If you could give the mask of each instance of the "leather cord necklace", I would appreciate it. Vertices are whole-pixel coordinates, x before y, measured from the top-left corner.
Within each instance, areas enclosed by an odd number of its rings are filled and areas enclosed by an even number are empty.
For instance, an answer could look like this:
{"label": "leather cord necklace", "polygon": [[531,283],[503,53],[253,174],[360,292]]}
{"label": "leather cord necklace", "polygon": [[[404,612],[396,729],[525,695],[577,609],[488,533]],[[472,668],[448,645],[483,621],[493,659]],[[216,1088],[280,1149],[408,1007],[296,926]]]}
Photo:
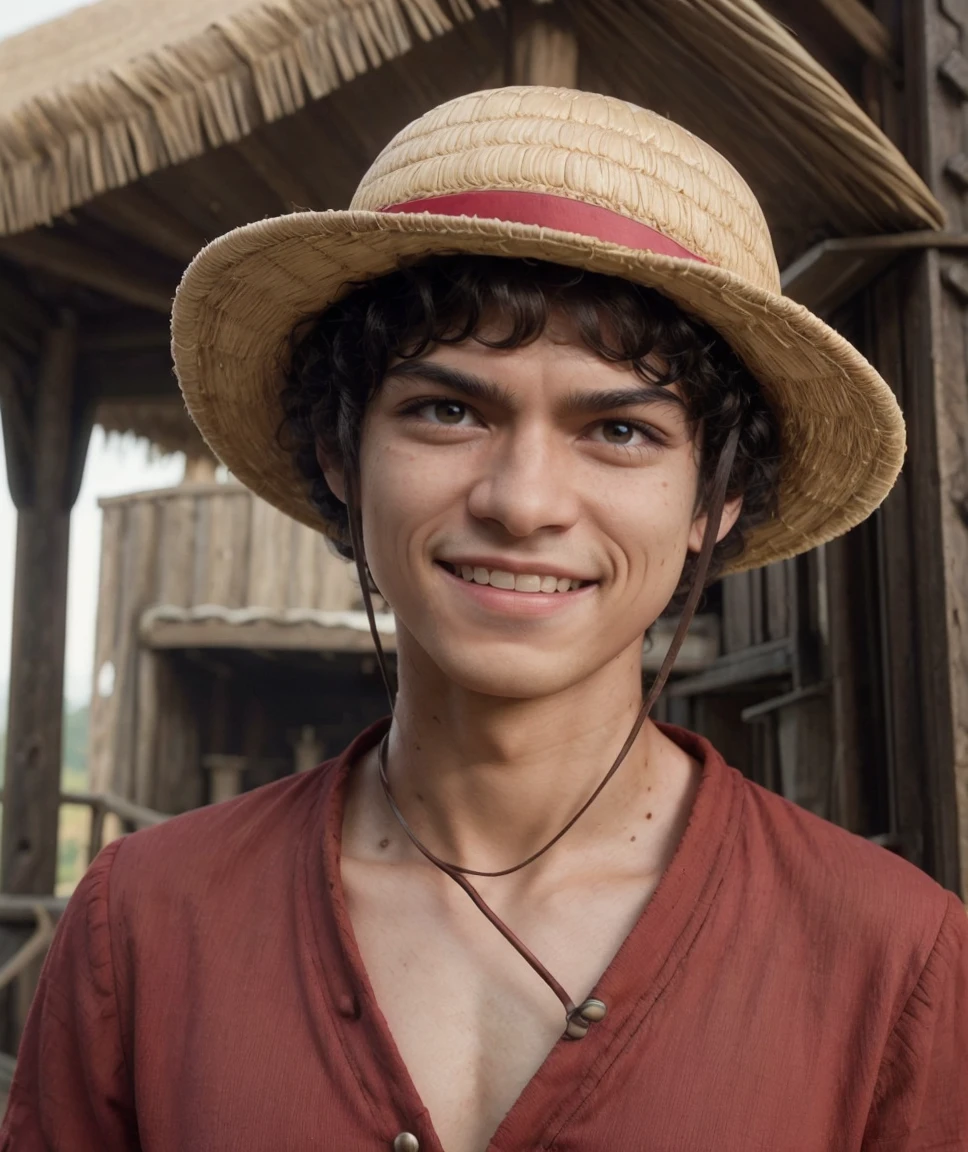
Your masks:
{"label": "leather cord necklace", "polygon": [[[388,732],[381,741],[378,750],[379,777],[385,797],[394,816],[415,847],[433,864],[463,889],[481,912],[553,991],[564,1007],[566,1019],[565,1035],[576,1040],[586,1035],[590,1024],[605,1017],[606,1007],[600,1000],[590,999],[577,1006],[563,987],[532,952],[486,903],[467,877],[503,877],[523,869],[550,850],[574,825],[593,803],[623,763],[666,683],[698,605],[719,533],[729,480],[738,445],[739,425],[730,430],[718,462],[707,512],[707,522],[690,590],[671,643],[627,738],[612,764],[588,799],[558,832],[540,848],[517,865],[494,871],[476,870],[444,860],[431,851],[416,835],[397,804],[389,783],[387,767]],[[365,608],[392,714],[395,696],[384,652],[376,626],[363,545],[362,523],[355,476],[350,469],[347,475],[347,499],[350,535]]]}

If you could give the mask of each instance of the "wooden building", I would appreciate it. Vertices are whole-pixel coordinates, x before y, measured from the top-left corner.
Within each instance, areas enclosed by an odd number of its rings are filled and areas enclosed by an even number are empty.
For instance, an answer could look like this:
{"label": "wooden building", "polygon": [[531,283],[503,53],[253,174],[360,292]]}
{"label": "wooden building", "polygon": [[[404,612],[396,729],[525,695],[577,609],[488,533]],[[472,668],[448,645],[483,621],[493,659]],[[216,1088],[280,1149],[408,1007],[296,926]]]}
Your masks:
{"label": "wooden building", "polygon": [[[105,500],[89,760],[92,790],[109,792],[165,813],[177,813],[315,764],[347,743],[361,727],[386,713],[386,700],[354,571],[331,551],[322,536],[296,523],[236,484],[187,483],[179,487]],[[393,651],[393,616],[382,611],[377,617],[386,650]]]}
{"label": "wooden building", "polygon": [[[316,532],[289,519],[240,485],[188,482],[178,487],[105,499],[89,759],[91,788],[170,815],[312,766],[343,748],[362,727],[388,712],[354,566],[342,561]],[[714,614],[698,618],[677,661],[681,673],[696,673],[710,666],[719,652],[719,620]],[[642,658],[646,673],[656,671],[671,642],[673,623],[661,621]],[[376,597],[381,642],[391,659],[395,648],[394,618]]]}
{"label": "wooden building", "polygon": [[[8,895],[52,892],[57,812],[68,518],[93,420],[150,434],[162,447],[198,447],[170,373],[167,316],[180,269],[202,244],[237,224],[282,211],[345,206],[361,173],[393,132],[435,103],[469,89],[509,82],[557,83],[607,92],[655,108],[696,131],[733,161],[762,199],[789,293],[828,317],[862,348],[896,390],[910,425],[910,451],[901,482],[881,512],[842,541],[768,571],[730,579],[710,594],[707,610],[721,619],[722,653],[707,667],[679,676],[664,703],[666,714],[707,731],[746,770],[796,800],[902,852],[956,891],[968,888],[968,496],[963,447],[968,437],[965,330],[968,56],[963,6],[946,0],[523,0],[212,0],[105,0],[0,45],[0,397],[10,485],[19,512],[17,578],[2,851],[2,889]],[[204,771],[195,792],[172,781],[159,748],[174,736],[175,697],[206,660],[234,669],[275,647],[162,645],[159,636],[202,625],[203,596],[227,611],[344,610],[317,588],[309,603],[258,604],[256,557],[247,559],[245,591],[233,572],[183,583],[177,596],[156,592],[172,576],[133,550],[127,568],[103,570],[141,624],[154,596],[188,615],[147,625],[140,650],[109,658],[117,676],[154,678],[160,703],[143,728],[122,710],[99,724],[95,760],[102,784],[169,808],[206,798]],[[132,532],[173,532],[192,496],[186,492],[108,505],[106,551],[118,520]],[[209,492],[209,536],[183,540],[199,566],[216,533],[255,532],[259,513],[247,496]],[[251,736],[198,751],[279,765],[292,749]],[[365,660],[320,642],[304,653],[325,683],[327,658]]]}

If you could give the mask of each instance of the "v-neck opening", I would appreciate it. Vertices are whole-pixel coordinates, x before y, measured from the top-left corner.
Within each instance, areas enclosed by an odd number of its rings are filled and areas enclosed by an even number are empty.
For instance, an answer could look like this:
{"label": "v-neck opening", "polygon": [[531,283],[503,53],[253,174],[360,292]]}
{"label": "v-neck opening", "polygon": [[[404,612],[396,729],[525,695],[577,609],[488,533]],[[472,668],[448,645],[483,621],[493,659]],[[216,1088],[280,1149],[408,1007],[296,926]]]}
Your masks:
{"label": "v-neck opening", "polygon": [[[684,833],[657,886],[590,994],[606,1002],[608,1014],[580,1040],[557,1039],[489,1138],[486,1152],[510,1152],[527,1147],[549,1148],[634,1037],[690,949],[711,906],[733,848],[742,798],[739,777],[705,739],[681,729],[659,724],[662,731],[702,765],[702,773]],[[389,1139],[402,1128],[418,1127],[421,1152],[444,1152],[439,1136],[375,995],[350,918],[341,873],[342,828],[347,778],[353,765],[377,744],[390,724],[386,718],[360,734],[331,766],[320,790],[315,818],[306,823],[312,837],[301,854],[309,917],[319,955],[331,955],[336,942],[344,970],[321,973],[330,994],[331,1019],[326,1024],[341,1030],[340,1044],[355,1053],[349,1062],[374,1111],[380,1113]],[[358,1011],[348,1014],[336,1005],[356,997]]]}

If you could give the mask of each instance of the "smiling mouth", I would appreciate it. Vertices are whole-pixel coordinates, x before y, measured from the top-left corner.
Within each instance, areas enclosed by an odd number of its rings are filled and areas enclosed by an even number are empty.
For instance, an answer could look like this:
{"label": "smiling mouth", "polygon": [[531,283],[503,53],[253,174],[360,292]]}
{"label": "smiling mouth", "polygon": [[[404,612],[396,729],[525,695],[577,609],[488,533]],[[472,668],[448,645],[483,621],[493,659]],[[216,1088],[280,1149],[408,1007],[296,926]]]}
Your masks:
{"label": "smiling mouth", "polygon": [[504,570],[466,565],[456,565],[442,561],[436,561],[439,565],[452,575],[461,578],[466,582],[487,585],[501,590],[528,593],[558,594],[577,590],[597,582],[587,581],[549,575],[513,573]]}

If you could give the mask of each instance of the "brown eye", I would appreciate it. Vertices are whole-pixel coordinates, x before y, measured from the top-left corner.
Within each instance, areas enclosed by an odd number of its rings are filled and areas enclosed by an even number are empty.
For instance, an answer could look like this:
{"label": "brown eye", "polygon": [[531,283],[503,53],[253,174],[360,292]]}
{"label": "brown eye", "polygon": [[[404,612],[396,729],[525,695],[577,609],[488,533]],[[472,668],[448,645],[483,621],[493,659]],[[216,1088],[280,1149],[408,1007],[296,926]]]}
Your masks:
{"label": "brown eye", "polygon": [[452,425],[460,424],[466,414],[466,406],[455,401],[438,401],[433,406],[434,417],[439,423]]}
{"label": "brown eye", "polygon": [[636,431],[630,424],[619,421],[611,421],[606,423],[602,427],[603,435],[607,442],[620,445],[627,445],[635,435]]}

